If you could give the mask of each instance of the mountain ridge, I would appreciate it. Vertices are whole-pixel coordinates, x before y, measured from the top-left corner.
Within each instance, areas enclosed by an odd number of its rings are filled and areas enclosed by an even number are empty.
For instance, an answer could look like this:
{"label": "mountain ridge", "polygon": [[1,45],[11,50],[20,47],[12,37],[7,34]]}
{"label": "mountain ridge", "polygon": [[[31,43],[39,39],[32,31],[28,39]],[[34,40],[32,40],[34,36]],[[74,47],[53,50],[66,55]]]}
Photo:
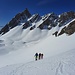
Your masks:
{"label": "mountain ridge", "polygon": [[[10,28],[11,29],[17,26],[17,25],[21,25],[21,23],[25,23],[23,25],[23,29],[25,29],[31,26],[30,30],[32,30],[36,27],[42,29],[40,30],[45,29],[51,30],[52,28],[57,26],[60,27],[64,26],[75,18],[75,12],[73,11],[65,12],[59,15],[57,15],[54,13],[50,13],[43,16],[38,15],[40,14],[35,14],[31,15],[27,8],[21,13],[18,13],[13,19],[0,30],[0,34],[2,34],[2,35],[8,32],[9,30],[10,32]],[[70,23],[69,27],[65,27],[64,30],[63,28],[60,34],[59,32],[58,36],[63,34],[64,33],[68,34],[69,35],[73,34],[75,31],[75,29],[72,27],[75,27],[74,23],[75,25],[75,22],[71,23]],[[57,30],[55,33],[58,34],[56,32],[58,32]]]}

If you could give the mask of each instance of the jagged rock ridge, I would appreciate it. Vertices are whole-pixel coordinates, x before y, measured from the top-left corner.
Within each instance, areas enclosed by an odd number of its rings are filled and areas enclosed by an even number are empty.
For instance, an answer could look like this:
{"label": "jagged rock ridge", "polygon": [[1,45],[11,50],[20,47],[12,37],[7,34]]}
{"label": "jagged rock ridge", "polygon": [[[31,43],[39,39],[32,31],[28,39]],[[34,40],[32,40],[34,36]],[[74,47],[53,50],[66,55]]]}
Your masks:
{"label": "jagged rock ridge", "polygon": [[[4,26],[0,31],[0,34],[4,34],[10,30],[11,29],[18,25],[21,25],[21,23],[25,23],[23,25],[23,29],[25,29],[29,27],[30,26],[31,26],[30,30],[32,30],[36,27],[42,29],[40,30],[44,29],[48,29],[48,30],[52,29],[52,28],[57,26],[60,27],[64,26],[64,29],[63,27],[61,31],[59,34],[58,33],[58,31],[54,32],[59,35],[62,35],[64,33],[71,35],[72,34],[75,32],[75,21],[73,21],[72,20],[75,18],[75,12],[71,11],[63,13],[59,15],[57,15],[54,13],[50,13],[43,16],[41,16],[38,14],[31,15],[29,11],[28,10],[27,8],[26,10],[25,10],[21,13],[19,13],[13,18],[12,19],[9,23]],[[66,27],[65,25],[68,23],[70,24],[68,26]],[[69,23],[69,22],[71,21],[72,21],[73,22]]]}

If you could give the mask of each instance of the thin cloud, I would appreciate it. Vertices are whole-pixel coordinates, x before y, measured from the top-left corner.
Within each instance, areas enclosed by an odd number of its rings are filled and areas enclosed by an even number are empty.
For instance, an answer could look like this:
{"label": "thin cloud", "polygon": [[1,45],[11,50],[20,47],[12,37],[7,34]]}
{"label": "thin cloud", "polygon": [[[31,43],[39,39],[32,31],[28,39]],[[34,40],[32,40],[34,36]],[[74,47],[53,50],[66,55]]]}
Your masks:
{"label": "thin cloud", "polygon": [[42,1],[44,0],[41,1],[37,4],[38,6],[47,4],[49,1],[47,0]]}
{"label": "thin cloud", "polygon": [[40,0],[38,4],[37,5],[39,6],[49,4],[47,3],[59,2],[61,0]]}

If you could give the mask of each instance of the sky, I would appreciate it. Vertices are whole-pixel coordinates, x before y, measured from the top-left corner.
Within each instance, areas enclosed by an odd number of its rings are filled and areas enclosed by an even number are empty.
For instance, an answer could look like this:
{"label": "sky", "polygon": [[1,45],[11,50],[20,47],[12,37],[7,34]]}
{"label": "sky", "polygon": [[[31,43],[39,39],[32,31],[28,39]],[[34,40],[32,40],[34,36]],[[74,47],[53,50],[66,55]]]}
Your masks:
{"label": "sky", "polygon": [[29,10],[31,14],[39,13],[41,16],[46,14],[49,13],[53,12],[57,14],[60,14],[64,12],[71,11],[75,11],[75,0],[0,0],[0,26],[4,26],[18,13],[24,11],[27,7],[28,9]]}

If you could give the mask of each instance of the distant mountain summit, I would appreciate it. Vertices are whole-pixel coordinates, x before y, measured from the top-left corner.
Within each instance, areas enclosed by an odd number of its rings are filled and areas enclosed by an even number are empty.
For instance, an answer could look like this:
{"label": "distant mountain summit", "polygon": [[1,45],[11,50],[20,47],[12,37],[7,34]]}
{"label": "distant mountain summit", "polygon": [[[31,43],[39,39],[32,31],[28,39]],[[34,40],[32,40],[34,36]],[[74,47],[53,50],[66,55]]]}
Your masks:
{"label": "distant mountain summit", "polygon": [[23,29],[25,29],[29,27],[30,27],[30,30],[33,30],[35,28],[40,28],[41,30],[45,29],[50,30],[55,27],[57,26],[61,29],[60,33],[59,30],[56,30],[53,34],[53,35],[56,34],[57,31],[58,36],[63,34],[64,33],[68,34],[69,35],[73,34],[75,31],[75,19],[74,21],[75,17],[75,12],[73,11],[66,12],[59,15],[57,15],[54,13],[49,13],[43,16],[38,15],[40,14],[35,14],[31,15],[27,8],[21,13],[19,13],[13,18],[11,18],[13,19],[0,30],[0,34],[4,34],[9,31],[13,28],[18,25],[23,25]]}

